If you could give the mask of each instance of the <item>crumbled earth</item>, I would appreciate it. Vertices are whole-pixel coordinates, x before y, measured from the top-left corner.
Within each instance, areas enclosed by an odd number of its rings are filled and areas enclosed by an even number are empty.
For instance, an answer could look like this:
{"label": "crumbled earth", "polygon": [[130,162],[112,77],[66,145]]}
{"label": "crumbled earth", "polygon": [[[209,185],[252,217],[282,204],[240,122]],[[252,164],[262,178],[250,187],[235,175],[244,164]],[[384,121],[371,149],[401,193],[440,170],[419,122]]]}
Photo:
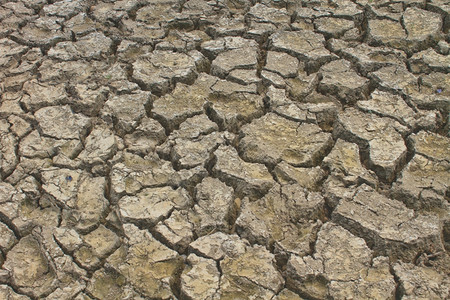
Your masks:
{"label": "crumbled earth", "polygon": [[262,0],[0,0],[0,300],[172,299],[189,300],[248,299],[287,300],[294,299],[450,299],[450,117],[449,2],[437,0],[313,0]]}

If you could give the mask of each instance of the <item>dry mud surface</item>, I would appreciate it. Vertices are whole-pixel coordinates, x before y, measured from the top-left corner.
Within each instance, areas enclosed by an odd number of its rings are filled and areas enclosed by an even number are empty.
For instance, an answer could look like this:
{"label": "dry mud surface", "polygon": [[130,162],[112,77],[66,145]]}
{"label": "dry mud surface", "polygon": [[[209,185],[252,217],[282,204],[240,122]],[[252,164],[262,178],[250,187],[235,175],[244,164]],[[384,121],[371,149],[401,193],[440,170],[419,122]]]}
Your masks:
{"label": "dry mud surface", "polygon": [[450,105],[449,0],[308,0],[214,0],[55,0],[0,1],[0,299],[108,299],[448,299],[450,295],[450,216],[449,203],[450,165],[449,110]]}

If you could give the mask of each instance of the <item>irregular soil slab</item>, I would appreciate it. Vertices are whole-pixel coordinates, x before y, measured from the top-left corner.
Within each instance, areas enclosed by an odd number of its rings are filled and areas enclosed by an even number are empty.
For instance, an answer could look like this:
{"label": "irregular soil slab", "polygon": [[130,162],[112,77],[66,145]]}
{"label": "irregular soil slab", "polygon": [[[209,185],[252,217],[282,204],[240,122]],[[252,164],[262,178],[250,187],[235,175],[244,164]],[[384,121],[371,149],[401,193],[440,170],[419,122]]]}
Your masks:
{"label": "irregular soil slab", "polygon": [[338,38],[345,34],[345,32],[350,30],[355,26],[353,21],[341,18],[323,17],[325,18],[320,18],[314,21],[314,25],[318,32],[323,34],[327,37]]}
{"label": "irregular soil slab", "polygon": [[0,250],[5,253],[9,251],[17,242],[18,241],[13,231],[8,228],[4,223],[0,223],[0,231],[1,235],[0,242]]}
{"label": "irregular soil slab", "polygon": [[415,7],[409,7],[404,12],[401,21],[403,25],[398,21],[377,19],[369,20],[368,25],[368,35],[369,43],[374,45],[381,44],[406,51],[408,53],[414,53],[426,49],[440,38],[442,25],[442,16],[436,13]]}
{"label": "irregular soil slab", "polygon": [[29,237],[22,238],[19,242],[9,253],[3,267],[11,273],[11,279],[13,284],[23,293],[35,297],[39,297],[44,296],[54,289],[54,281],[56,277],[55,271],[52,267],[38,241],[30,235]]}
{"label": "irregular soil slab", "polygon": [[141,121],[140,125],[136,129],[135,131],[131,133],[124,136],[124,141],[125,145],[129,151],[143,155],[146,155],[153,152],[159,144],[163,143],[166,138],[165,130],[159,122],[151,118],[144,117]]}
{"label": "irregular soil slab", "polygon": [[450,149],[450,137],[440,135],[435,133],[425,131],[421,131],[417,133],[409,136],[409,140],[411,145],[414,149],[415,153],[426,157],[429,159],[436,161],[449,161]]}
{"label": "irregular soil slab", "polygon": [[361,163],[359,148],[356,144],[347,142],[338,138],[330,154],[324,158],[323,165],[328,168],[335,177],[347,184],[352,184],[365,183],[371,185],[376,185],[377,183],[376,177],[374,173],[364,167]]}
{"label": "irregular soil slab", "polygon": [[435,271],[435,270],[431,268],[418,266],[408,263],[401,262],[394,265],[393,269],[396,275],[399,279],[399,292],[403,299],[415,299],[420,298],[427,299],[441,299],[448,298],[450,294],[450,288],[449,290],[450,283],[448,277]]}
{"label": "irregular soil slab", "polygon": [[189,244],[194,240],[194,225],[192,221],[188,211],[184,210],[174,210],[167,219],[161,221],[155,226],[153,231],[156,237],[158,238],[171,248],[174,249],[180,253],[184,253]]}
{"label": "irregular soil slab", "polygon": [[210,134],[202,136],[196,139],[189,139],[177,138],[173,140],[166,141],[166,143],[158,147],[158,151],[167,155],[178,169],[189,169],[207,164],[213,151],[231,139],[232,139],[233,135],[221,132],[214,132]]}
{"label": "irregular soil slab", "polygon": [[82,113],[87,116],[94,117],[92,116],[97,116],[107,98],[109,91],[110,91],[108,87],[102,86],[98,87],[95,85],[92,86],[84,84],[76,84],[74,87],[77,97],[70,102],[71,106],[75,112]]}
{"label": "irregular soil slab", "polygon": [[223,78],[224,78],[232,71],[238,69],[256,69],[258,61],[258,50],[254,48],[241,48],[220,53],[211,63],[211,75],[217,76]]}
{"label": "irregular soil slab", "polygon": [[63,30],[61,23],[64,19],[63,18],[55,17],[42,16],[34,21],[30,22],[25,26],[17,33],[14,34],[19,40],[29,45],[38,46],[47,46],[56,44],[58,42],[66,40],[70,40],[70,33]]}
{"label": "irregular soil slab", "polygon": [[222,271],[220,289],[216,295],[217,299],[243,298],[250,294],[263,298],[272,297],[281,290],[284,284],[284,280],[280,273],[276,270],[275,263],[275,256],[268,251],[264,247],[255,245],[247,248],[245,253],[231,257],[225,257],[220,263],[220,267]]}
{"label": "irregular soil slab", "polygon": [[102,80],[103,72],[105,72],[109,66],[103,61],[94,61],[88,62],[84,60],[65,62],[59,62],[49,59],[45,59],[42,63],[38,70],[41,75],[40,81],[45,82],[50,82],[57,83],[70,81],[73,84],[86,84],[87,81],[96,83],[95,82]]}
{"label": "irregular soil slab", "polygon": [[450,62],[450,58],[446,55],[439,54],[431,48],[420,52],[413,55],[409,60],[409,65],[413,73],[426,73],[437,72],[448,73],[449,69]]}
{"label": "irregular soil slab", "polygon": [[4,182],[0,184],[0,214],[4,222],[10,226],[7,227],[14,231],[17,237],[29,235],[35,226],[48,226],[46,227],[56,226],[60,220],[60,209],[52,205],[45,207],[40,207],[33,202],[25,192],[18,188],[16,188],[8,183]]}
{"label": "irregular soil slab", "polygon": [[374,112],[381,116],[393,118],[398,122],[413,129],[420,128],[435,129],[437,121],[436,116],[436,112],[423,111],[411,108],[403,98],[398,95],[396,95],[376,89],[370,96],[369,100],[363,101],[358,101],[356,104],[359,109],[369,113]]}
{"label": "irregular soil slab", "polygon": [[159,188],[148,188],[141,191],[134,196],[126,196],[121,198],[118,203],[121,217],[124,221],[138,225],[145,225],[150,226],[154,225],[161,220],[169,216],[172,211],[176,208],[185,208],[191,201],[186,191],[180,188],[175,190],[170,187],[161,187]]}
{"label": "irregular soil slab", "polygon": [[269,7],[263,4],[257,3],[256,5],[252,6],[246,16],[248,18],[253,22],[260,23],[270,23],[278,27],[282,27],[282,25],[287,26],[290,22],[290,16],[286,10],[287,9],[278,9],[273,7]]}
{"label": "irregular soil slab", "polygon": [[176,173],[171,164],[171,163],[160,159],[156,154],[152,154],[143,158],[137,155],[126,152],[124,155],[124,161],[116,164],[112,167],[111,174],[111,191],[112,201],[117,201],[122,195],[135,193],[143,188],[167,185],[174,185],[180,182],[180,175]]}
{"label": "irregular soil slab", "polygon": [[361,297],[368,297],[389,299],[394,297],[396,284],[392,275],[389,270],[389,263],[387,257],[379,257],[373,258],[373,253],[362,239],[353,235],[348,231],[332,222],[328,222],[320,228],[315,246],[315,253],[311,256],[300,257],[292,254],[287,264],[287,287],[314,299],[322,299],[328,297],[344,298]]}
{"label": "irregular soil slab", "polygon": [[284,161],[275,166],[274,171],[276,178],[279,183],[283,185],[296,183],[303,187],[314,191],[318,189],[322,180],[326,177],[326,173],[319,166],[312,168],[308,168],[294,167]]}
{"label": "irregular soil slab", "polygon": [[325,94],[329,94],[335,96],[345,103],[353,103],[359,100],[367,98],[369,91],[369,79],[359,76],[356,72],[352,70],[350,62],[343,60],[338,60],[329,63],[321,67],[320,71],[323,77],[318,86],[319,91]]}
{"label": "irregular soil slab", "polygon": [[400,22],[389,20],[374,19],[368,21],[368,36],[369,44],[375,45],[380,44],[388,46],[395,48],[405,49],[407,45],[406,39],[407,35]]}
{"label": "irregular soil slab", "polygon": [[440,238],[440,229],[439,220],[432,216],[418,215],[416,216],[413,210],[409,209],[402,203],[398,201],[390,199],[374,191],[366,186],[361,186],[351,200],[343,199],[333,212],[332,217],[333,221],[366,240],[371,247],[377,254],[389,256],[392,259],[401,259],[405,261],[412,261],[420,252],[425,251],[430,247],[437,249],[443,248]]}
{"label": "irregular soil slab", "polygon": [[275,183],[271,175],[267,169],[263,164],[251,163],[246,162],[240,158],[236,150],[229,146],[221,146],[214,152],[215,162],[212,173],[222,181],[233,186],[237,195],[243,196],[247,196],[251,198],[257,198],[260,196],[265,194]]}
{"label": "irregular soil slab", "polygon": [[419,133],[410,135],[410,143],[416,154],[403,170],[396,182],[393,184],[392,195],[396,198],[402,201],[410,208],[431,210],[440,209],[447,207],[448,203],[446,196],[449,190],[450,178],[448,171],[450,169],[449,158],[449,140],[447,137],[424,131],[420,131]]}
{"label": "irregular soil slab", "polygon": [[97,229],[81,237],[84,243],[84,244],[74,251],[74,258],[79,265],[88,270],[94,270],[101,266],[101,260],[103,260],[107,257],[119,247],[120,243],[119,237],[113,232],[102,225],[100,225]]}
{"label": "irregular soil slab", "polygon": [[393,179],[397,171],[404,161],[406,157],[407,149],[401,133],[406,131],[406,128],[399,123],[389,118],[383,118],[370,114],[366,114],[352,108],[348,108],[342,113],[338,115],[337,124],[334,133],[335,136],[357,144],[360,148],[360,150],[364,150],[366,155],[368,154],[369,165],[377,174],[381,178],[388,181]]}
{"label": "irregular soil slab", "polygon": [[29,300],[32,298],[28,298],[30,297],[24,295],[18,294],[10,287],[7,285],[2,284],[1,286],[0,284],[0,297],[2,297],[4,299],[23,300]]}
{"label": "irregular soil slab", "polygon": [[337,58],[336,56],[327,50],[324,45],[325,40],[323,36],[312,31],[306,30],[301,32],[295,31],[284,31],[273,34],[269,39],[270,46],[269,49],[276,51],[285,52],[305,62],[309,68],[317,70],[317,68],[321,65]]}
{"label": "irregular soil slab", "polygon": [[219,288],[220,273],[214,260],[200,257],[194,254],[190,254],[187,258],[187,262],[188,266],[184,269],[181,278],[181,292],[187,299],[212,299]]}
{"label": "irregular soil slab", "polygon": [[284,289],[273,298],[273,300],[302,300],[303,298],[291,291],[287,289]]}
{"label": "irregular soil slab", "polygon": [[10,124],[5,120],[0,120],[0,148],[1,146],[0,155],[1,159],[0,164],[0,175],[5,176],[11,174],[14,170],[19,162],[18,155],[17,157],[16,150],[18,140],[14,133],[10,131],[11,127]]}
{"label": "irregular soil slab", "polygon": [[219,180],[211,177],[207,177],[199,184],[195,188],[195,193],[196,205],[194,206],[194,210],[199,219],[198,223],[196,226],[196,232],[198,236],[202,236],[212,231],[217,230],[224,232],[229,232],[231,228],[231,225],[235,218],[237,213],[237,209],[234,196],[234,190]]}
{"label": "irregular soil slab", "polygon": [[406,61],[407,55],[402,51],[387,47],[372,47],[366,44],[360,44],[353,48],[345,48],[340,51],[344,58],[350,61],[357,66],[360,72],[365,75],[370,72],[372,72],[384,67],[396,65],[403,65]]}
{"label": "irregular soil slab", "polygon": [[416,51],[428,48],[430,45],[438,40],[441,34],[441,30],[443,23],[441,15],[437,13],[415,7],[409,7],[404,12],[402,20],[406,31],[408,35],[407,39],[409,43],[408,51]]}
{"label": "irregular soil slab", "polygon": [[[76,139],[57,139],[40,135],[38,130],[34,130],[20,141],[18,147],[18,151],[21,156],[29,158],[51,158],[58,154],[63,155],[71,159],[75,158],[79,154],[82,149],[82,144],[80,140]],[[8,146],[15,139],[13,139],[7,135],[2,138],[4,160],[3,160],[2,164],[5,171],[9,169],[11,165],[15,165],[15,159],[14,152],[7,152],[10,150]]]}
{"label": "irregular soil slab", "polygon": [[81,59],[81,58],[90,59],[106,59],[111,53],[112,40],[104,35],[103,33],[95,32],[89,34],[78,39],[76,43],[70,42],[59,42],[56,46],[51,48],[48,53],[49,57],[67,61]]}
{"label": "irregular soil slab", "polygon": [[266,61],[264,68],[265,70],[276,73],[283,77],[283,78],[294,77],[296,76],[299,70],[300,66],[298,59],[286,53],[273,51],[268,51]]}
{"label": "irregular soil slab", "polygon": [[122,95],[113,97],[106,102],[101,112],[101,116],[107,123],[112,124],[121,136],[132,131],[139,125],[141,120],[146,116],[146,107],[150,107],[152,98],[151,93],[139,91],[131,94]]}
{"label": "irregular soil slab", "polygon": [[[126,278],[121,274],[117,272],[106,271],[105,269],[100,269],[93,273],[92,278],[86,288],[87,292],[95,297],[100,298],[105,298],[117,300],[121,299],[132,293],[131,292],[132,288],[126,286]],[[137,293],[133,296],[138,297]]]}
{"label": "irregular soil slab", "polygon": [[207,100],[210,90],[210,88],[218,79],[212,76],[205,74],[201,74],[197,79],[194,84],[190,86],[182,84],[178,84],[173,92],[157,99],[153,103],[151,111],[154,117],[167,129],[172,130],[186,119],[202,113],[204,104]]}
{"label": "irregular soil slab", "polygon": [[146,297],[164,299],[170,299],[174,297],[171,287],[173,283],[173,277],[175,273],[180,271],[183,261],[176,251],[170,249],[159,242],[146,230],[140,230],[135,226],[127,223],[124,227],[124,232],[128,240],[126,249],[120,247],[109,259],[110,265],[126,278],[140,294]]}
{"label": "irregular soil slab", "polygon": [[51,106],[40,109],[36,111],[35,116],[44,135],[59,139],[79,139],[85,136],[86,133],[91,124],[91,120],[87,117],[83,115],[73,113],[69,106]]}
{"label": "irregular soil slab", "polygon": [[165,51],[155,51],[140,57],[133,64],[133,78],[136,80],[147,89],[157,94],[166,94],[173,85],[178,82],[185,83],[192,83],[196,77],[196,66],[194,58],[184,53],[176,53]]}
{"label": "irregular soil slab", "polygon": [[409,72],[407,68],[403,65],[396,65],[394,66],[390,66],[384,67],[374,72],[370,73],[370,77],[377,83],[379,87],[395,94],[407,95],[413,92],[418,89],[418,79],[416,76]]}
{"label": "irregular soil slab", "polygon": [[232,257],[243,254],[250,245],[246,239],[241,239],[237,234],[233,234],[229,235],[222,232],[218,232],[200,237],[189,245],[190,251],[204,257],[213,259],[217,261],[222,260],[226,256]]}
{"label": "irregular soil slab", "polygon": [[[220,81],[218,83],[227,83],[219,91],[215,91],[209,98],[209,101],[205,107],[207,112],[214,121],[218,124],[221,129],[236,133],[238,132],[243,125],[250,122],[255,118],[260,117],[263,113],[263,109],[264,105],[263,101],[263,97],[248,90],[244,86],[230,82]],[[212,87],[213,89],[218,87],[217,84]],[[239,89],[244,88],[243,91]]]}
{"label": "irregular soil slab", "polygon": [[84,161],[88,164],[100,164],[105,162],[111,158],[115,153],[118,147],[117,144],[117,140],[113,132],[108,128],[106,126],[102,127],[99,126],[94,128],[88,136],[85,141],[85,145],[84,150],[79,154],[78,158]]}
{"label": "irregular soil slab", "polygon": [[24,105],[28,111],[35,111],[46,106],[53,106],[61,104],[68,104],[68,96],[65,89],[65,84],[51,85],[41,83],[37,80],[33,80],[25,83],[23,88],[28,95],[28,97],[24,97],[20,100]]}
{"label": "irregular soil slab", "polygon": [[52,197],[54,202],[61,206],[66,210],[62,222],[68,226],[73,226],[80,230],[88,230],[95,226],[105,214],[109,201],[105,198],[106,180],[104,177],[93,177],[86,173],[73,171],[68,169],[59,169],[54,168],[50,169],[44,169],[42,172],[43,190]]}
{"label": "irregular soil slab", "polygon": [[421,83],[420,90],[417,88],[412,88],[407,90],[407,95],[415,105],[422,109],[433,110],[437,109],[445,111],[449,106],[450,102],[449,98],[450,92],[450,82],[448,74],[440,73],[436,72],[428,75],[424,75],[420,76]]}
{"label": "irregular soil slab", "polygon": [[[275,185],[264,197],[256,201],[251,202],[246,199],[242,203],[240,215],[236,221],[236,228],[241,237],[248,239],[252,243],[264,244],[268,247],[274,247],[280,255],[295,254],[302,256],[310,253],[310,243],[314,240],[318,225],[312,221],[325,217],[325,202],[319,193],[305,193],[300,185],[287,185],[282,187]],[[306,222],[310,219],[312,222]]]}
{"label": "irregular soil slab", "polygon": [[397,180],[393,185],[392,193],[394,198],[401,200],[410,208],[417,209],[433,210],[447,207],[448,203],[445,195],[448,194],[450,179],[449,173],[450,165],[447,161],[437,161],[431,160],[424,156],[416,154],[403,170]]}
{"label": "irregular soil slab", "polygon": [[[184,142],[195,142],[212,133],[217,133],[219,129],[217,124],[212,121],[204,114],[200,114],[187,119],[180,124],[179,128],[171,132],[167,139],[164,139],[164,143],[163,143],[156,148],[158,154],[164,157],[172,157],[172,152],[174,147],[179,141]],[[189,153],[180,153],[179,157],[189,155]],[[204,161],[207,158],[203,157],[200,160]],[[165,128],[161,127],[163,133]]]}
{"label": "irregular soil slab", "polygon": [[227,36],[225,37],[219,38],[215,40],[206,41],[201,44],[201,51],[212,61],[218,54],[228,50],[240,49],[245,48],[258,48],[258,44],[255,40],[247,39],[241,37],[231,36]]}
{"label": "irregular soil slab", "polygon": [[242,137],[238,146],[243,155],[244,159],[254,162],[263,163],[274,165],[282,161],[298,167],[312,167],[321,159],[324,154],[332,145],[332,139],[331,134],[322,132],[319,126],[311,124],[299,123],[288,120],[272,113],[269,113],[264,116],[255,120],[250,124],[243,126],[241,133]]}

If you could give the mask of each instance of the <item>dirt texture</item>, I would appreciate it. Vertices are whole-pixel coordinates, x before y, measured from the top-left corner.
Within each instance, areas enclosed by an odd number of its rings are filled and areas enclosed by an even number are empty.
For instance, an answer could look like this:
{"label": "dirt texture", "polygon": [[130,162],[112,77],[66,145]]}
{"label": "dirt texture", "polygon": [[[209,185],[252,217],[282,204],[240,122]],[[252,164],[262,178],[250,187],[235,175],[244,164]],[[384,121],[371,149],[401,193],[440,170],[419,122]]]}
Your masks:
{"label": "dirt texture", "polygon": [[450,74],[450,2],[442,0],[53,0],[0,0],[0,300],[95,300],[148,299],[211,300],[226,299],[450,299]]}

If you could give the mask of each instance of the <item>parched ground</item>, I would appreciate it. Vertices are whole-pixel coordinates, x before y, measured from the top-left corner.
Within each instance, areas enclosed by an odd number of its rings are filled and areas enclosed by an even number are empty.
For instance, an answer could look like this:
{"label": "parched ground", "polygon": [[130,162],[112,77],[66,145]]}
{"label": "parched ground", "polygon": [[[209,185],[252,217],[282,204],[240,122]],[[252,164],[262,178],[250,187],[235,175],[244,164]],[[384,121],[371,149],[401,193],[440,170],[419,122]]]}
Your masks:
{"label": "parched ground", "polygon": [[121,0],[0,0],[0,299],[108,300],[121,299],[450,299],[450,149],[449,126],[450,91],[449,0],[261,0]]}

